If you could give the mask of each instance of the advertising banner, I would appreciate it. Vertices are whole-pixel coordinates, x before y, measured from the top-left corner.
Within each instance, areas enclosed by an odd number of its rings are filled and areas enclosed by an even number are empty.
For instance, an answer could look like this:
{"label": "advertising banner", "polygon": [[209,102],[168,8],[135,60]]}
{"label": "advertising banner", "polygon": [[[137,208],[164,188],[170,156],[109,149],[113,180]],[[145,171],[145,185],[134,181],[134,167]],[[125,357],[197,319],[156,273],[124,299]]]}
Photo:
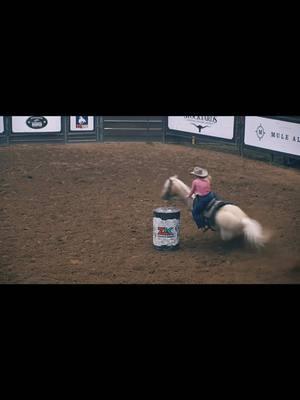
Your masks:
{"label": "advertising banner", "polygon": [[272,119],[263,117],[247,116],[245,119],[245,144],[257,147],[276,151],[296,155],[300,155],[300,124],[291,122]]}
{"label": "advertising banner", "polygon": [[226,139],[233,139],[234,135],[234,116],[169,116],[168,119],[168,128],[171,130],[176,130],[193,133],[194,134],[210,136]]}
{"label": "advertising banner", "polygon": [[4,133],[4,120],[3,116],[0,116],[0,134],[3,133]]}
{"label": "advertising banner", "polygon": [[94,131],[94,117],[92,116],[71,116],[70,119],[70,130],[73,131]]}
{"label": "advertising banner", "polygon": [[12,119],[12,133],[24,133],[31,132],[29,133],[52,132],[61,132],[61,117],[59,116],[13,116]]}

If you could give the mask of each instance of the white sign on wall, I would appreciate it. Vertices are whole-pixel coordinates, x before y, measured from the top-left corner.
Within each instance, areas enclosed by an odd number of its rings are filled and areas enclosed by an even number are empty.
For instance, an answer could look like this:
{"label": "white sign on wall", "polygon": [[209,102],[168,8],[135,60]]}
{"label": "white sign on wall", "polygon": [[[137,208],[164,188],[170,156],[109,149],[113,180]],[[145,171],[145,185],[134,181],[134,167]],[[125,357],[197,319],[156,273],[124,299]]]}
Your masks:
{"label": "white sign on wall", "polygon": [[13,116],[12,119],[12,133],[23,132],[32,132],[30,133],[39,132],[61,132],[61,116]]}
{"label": "white sign on wall", "polygon": [[71,116],[70,119],[70,130],[73,131],[93,131],[94,129],[94,117],[92,116]]}
{"label": "white sign on wall", "polygon": [[233,139],[234,133],[234,116],[169,116],[168,119],[168,128],[172,130],[177,130],[186,132],[190,132],[194,134],[199,134],[216,137],[227,139]]}
{"label": "white sign on wall", "polygon": [[4,133],[4,120],[3,116],[0,116],[0,133]]}
{"label": "white sign on wall", "polygon": [[300,155],[300,124],[284,121],[261,117],[250,116],[245,118],[245,144],[253,146],[290,154]]}

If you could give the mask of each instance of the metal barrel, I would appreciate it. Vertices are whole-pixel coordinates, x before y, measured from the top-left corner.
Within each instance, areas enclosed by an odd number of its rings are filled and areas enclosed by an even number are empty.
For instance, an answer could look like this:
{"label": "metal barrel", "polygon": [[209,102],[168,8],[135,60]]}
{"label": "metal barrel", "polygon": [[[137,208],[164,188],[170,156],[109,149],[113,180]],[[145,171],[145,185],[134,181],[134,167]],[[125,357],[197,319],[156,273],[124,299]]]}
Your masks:
{"label": "metal barrel", "polygon": [[153,245],[155,249],[160,250],[175,250],[179,248],[180,218],[180,210],[176,208],[172,207],[158,207],[153,212]]}

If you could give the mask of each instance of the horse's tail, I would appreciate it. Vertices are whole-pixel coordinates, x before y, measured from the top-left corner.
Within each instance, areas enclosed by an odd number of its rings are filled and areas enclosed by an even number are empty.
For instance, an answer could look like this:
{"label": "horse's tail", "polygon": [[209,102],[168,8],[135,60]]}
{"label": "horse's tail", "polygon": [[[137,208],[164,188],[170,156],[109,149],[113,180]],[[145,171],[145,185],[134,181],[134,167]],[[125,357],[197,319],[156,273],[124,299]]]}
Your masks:
{"label": "horse's tail", "polygon": [[259,222],[255,220],[248,217],[244,217],[246,218],[242,218],[243,231],[246,241],[251,245],[257,248],[263,247],[270,237],[270,235],[264,232],[262,227]]}

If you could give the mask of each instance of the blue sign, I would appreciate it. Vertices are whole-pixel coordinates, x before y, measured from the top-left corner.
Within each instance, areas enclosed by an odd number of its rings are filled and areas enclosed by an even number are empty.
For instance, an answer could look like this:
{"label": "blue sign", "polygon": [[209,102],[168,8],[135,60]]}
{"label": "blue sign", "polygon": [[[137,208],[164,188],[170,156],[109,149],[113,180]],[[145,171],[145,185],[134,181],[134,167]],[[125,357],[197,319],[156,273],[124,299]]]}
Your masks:
{"label": "blue sign", "polygon": [[76,128],[87,128],[88,126],[88,118],[90,117],[86,116],[76,116]]}

